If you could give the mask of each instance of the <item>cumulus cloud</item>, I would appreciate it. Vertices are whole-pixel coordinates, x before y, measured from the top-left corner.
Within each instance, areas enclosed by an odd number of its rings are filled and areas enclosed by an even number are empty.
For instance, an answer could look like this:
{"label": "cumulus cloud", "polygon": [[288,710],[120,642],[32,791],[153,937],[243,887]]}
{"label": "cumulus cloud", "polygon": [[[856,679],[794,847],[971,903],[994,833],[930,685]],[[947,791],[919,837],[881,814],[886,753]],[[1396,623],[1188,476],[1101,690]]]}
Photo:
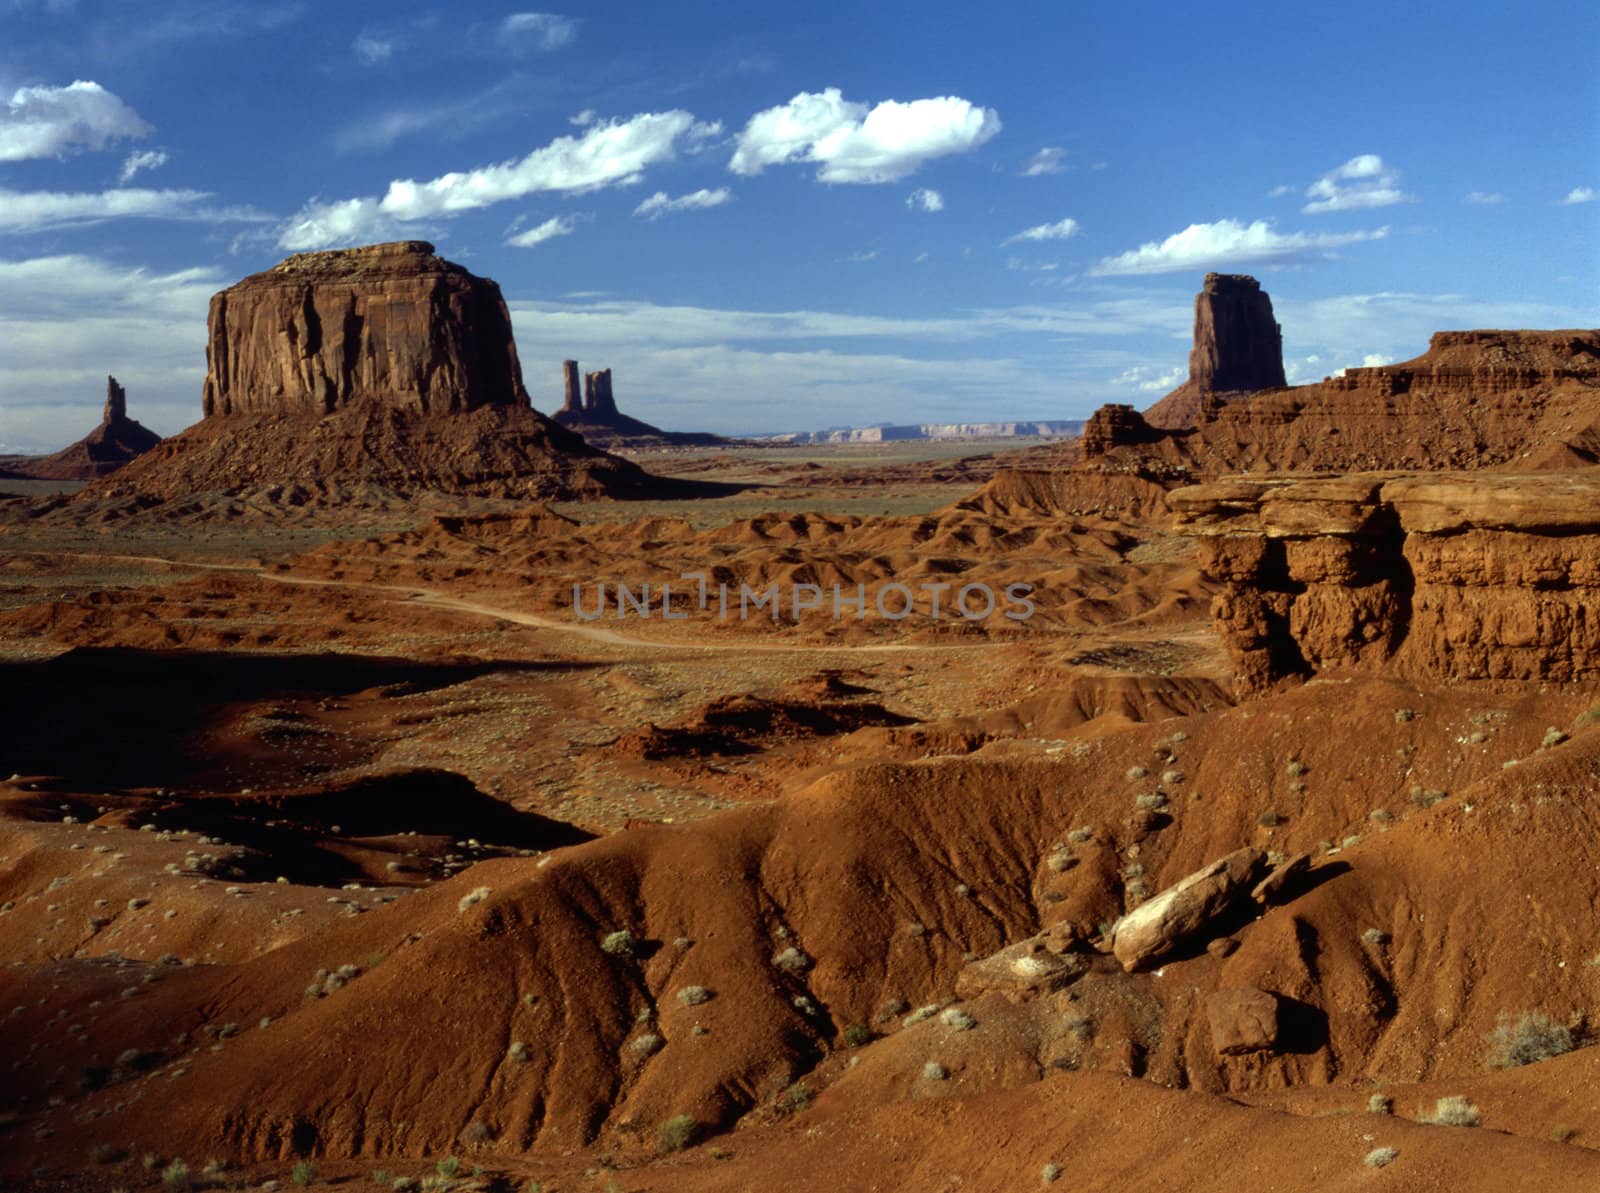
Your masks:
{"label": "cumulus cloud", "polygon": [[578,127],[586,127],[594,123],[599,116],[594,108],[587,108],[568,118],[569,123]]}
{"label": "cumulus cloud", "polygon": [[17,88],[0,111],[0,161],[14,161],[61,156],[73,148],[99,150],[118,140],[148,136],[153,130],[128,104],[96,82],[79,80],[64,87],[41,86]]}
{"label": "cumulus cloud", "polygon": [[1399,171],[1385,164],[1380,155],[1362,153],[1326,174],[1307,188],[1305,195],[1311,201],[1302,208],[1302,212],[1310,214],[1375,208],[1416,201],[1415,197],[1399,189]]}
{"label": "cumulus cloud", "polygon": [[540,52],[550,52],[566,47],[576,38],[579,23],[577,19],[547,12],[523,12],[509,15],[501,22],[500,33],[503,43],[514,49],[530,49]]}
{"label": "cumulus cloud", "polygon": [[1574,187],[1560,202],[1563,205],[1575,205],[1594,201],[1600,198],[1600,192],[1593,188],[1585,186]]}
{"label": "cumulus cloud", "polygon": [[209,192],[182,190],[116,189],[100,192],[69,193],[37,191],[25,192],[0,188],[0,232],[32,232],[130,217],[217,222],[257,222],[271,218],[248,207],[207,208],[200,205],[211,196]]}
{"label": "cumulus cloud", "polygon": [[1032,226],[1006,239],[1002,244],[1009,244],[1021,241],[1041,241],[1066,239],[1078,234],[1081,230],[1077,221],[1071,218],[1065,218],[1060,221]]}
{"label": "cumulus cloud", "polygon": [[794,161],[818,162],[819,181],[847,183],[886,183],[909,176],[931,159],[976,149],[995,135],[1002,127],[997,113],[954,95],[904,102],[888,100],[874,106],[845,100],[837,87],[817,93],[802,92],[784,104],[754,114],[740,135],[728,168],[738,175],[760,174],[767,166]]}
{"label": "cumulus cloud", "polygon": [[392,181],[383,197],[310,202],[287,223],[279,242],[284,248],[301,249],[355,242],[392,231],[396,224],[477,209],[540,192],[582,193],[610,186],[628,185],[642,180],[646,168],[674,158],[680,145],[689,148],[721,132],[720,124],[698,122],[688,111],[639,114],[627,120],[595,121],[580,134],[562,136],[522,158],[462,172],[450,172],[426,182],[405,179]]}
{"label": "cumulus cloud", "polygon": [[1021,176],[1032,177],[1059,174],[1065,170],[1064,160],[1065,150],[1058,147],[1046,147],[1040,149],[1027,160],[1020,171]]}
{"label": "cumulus cloud", "polygon": [[1152,242],[1101,261],[1089,271],[1094,276],[1142,275],[1195,270],[1212,270],[1247,264],[1281,264],[1327,257],[1331,249],[1359,242],[1382,239],[1388,235],[1388,228],[1337,234],[1278,233],[1268,221],[1259,220],[1246,225],[1237,220],[1225,219],[1211,223],[1193,224],[1158,243]]}
{"label": "cumulus cloud", "polygon": [[131,153],[124,161],[118,176],[119,183],[125,184],[142,170],[159,168],[169,160],[167,152],[156,150],[142,150]]}
{"label": "cumulus cloud", "polygon": [[1142,392],[1168,392],[1187,379],[1188,371],[1187,366],[1179,366],[1163,372],[1149,366],[1136,366],[1125,370],[1112,379],[1114,384],[1133,387]]}
{"label": "cumulus cloud", "polygon": [[509,237],[506,242],[510,246],[529,248],[552,239],[570,234],[575,230],[576,222],[572,217],[553,217],[528,230]]}
{"label": "cumulus cloud", "polygon": [[936,190],[925,188],[920,188],[910,193],[906,200],[906,205],[913,210],[928,213],[936,213],[942,211],[944,207],[944,203],[941,193]]}
{"label": "cumulus cloud", "polygon": [[1497,205],[1505,202],[1505,196],[1497,192],[1488,193],[1473,191],[1464,196],[1463,202],[1475,205]]}
{"label": "cumulus cloud", "polygon": [[714,189],[703,188],[672,199],[665,191],[658,191],[640,203],[632,214],[654,220],[664,215],[683,211],[707,209],[727,203],[732,197],[731,190],[725,186]]}

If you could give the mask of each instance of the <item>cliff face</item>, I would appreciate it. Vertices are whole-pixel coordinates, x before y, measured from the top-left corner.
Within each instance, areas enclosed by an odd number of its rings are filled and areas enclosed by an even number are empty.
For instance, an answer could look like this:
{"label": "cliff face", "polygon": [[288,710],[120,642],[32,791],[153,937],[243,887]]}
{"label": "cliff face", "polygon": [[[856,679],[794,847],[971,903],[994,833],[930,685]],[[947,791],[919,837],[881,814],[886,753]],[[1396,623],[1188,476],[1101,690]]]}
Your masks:
{"label": "cliff face", "polygon": [[1179,489],[1167,495],[1181,526],[1201,539],[1201,566],[1222,588],[1212,604],[1213,618],[1235,665],[1235,683],[1242,693],[1259,692],[1281,680],[1337,668],[1385,668],[1407,676],[1452,680],[1478,678],[1569,681],[1600,677],[1600,478],[1589,471],[1518,476],[1503,474],[1236,479]]}
{"label": "cliff face", "polygon": [[1193,342],[1189,360],[1190,374],[1187,381],[1144,413],[1153,427],[1170,429],[1192,426],[1198,420],[1205,395],[1228,394],[1235,397],[1287,384],[1283,367],[1281,330],[1275,318],[1270,298],[1256,279],[1247,275],[1208,273],[1195,300]]}
{"label": "cliff face", "polygon": [[484,406],[528,406],[507,310],[498,286],[434,255],[432,244],[406,241],[345,250],[298,254],[215,295],[210,306],[203,408],[206,417],[272,413],[325,414],[355,404],[422,413],[462,412]]}

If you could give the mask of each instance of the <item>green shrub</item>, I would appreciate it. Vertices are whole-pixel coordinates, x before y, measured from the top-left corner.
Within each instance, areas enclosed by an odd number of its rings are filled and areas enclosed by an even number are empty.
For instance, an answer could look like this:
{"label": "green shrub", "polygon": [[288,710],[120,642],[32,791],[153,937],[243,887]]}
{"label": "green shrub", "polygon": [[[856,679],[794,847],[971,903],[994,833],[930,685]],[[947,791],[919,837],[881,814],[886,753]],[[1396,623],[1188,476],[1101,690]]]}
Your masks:
{"label": "green shrub", "polygon": [[1457,1095],[1444,1097],[1437,1100],[1434,1113],[1419,1120],[1432,1125],[1459,1127],[1477,1127],[1481,1121],[1481,1112],[1464,1096]]}
{"label": "green shrub", "polygon": [[860,1047],[870,1042],[873,1037],[871,1029],[865,1025],[853,1024],[845,1028],[842,1034],[843,1041],[850,1047]]}
{"label": "green shrub", "polygon": [[609,933],[602,941],[601,946],[603,951],[611,955],[629,957],[635,955],[640,942],[628,930],[619,930]]}
{"label": "green shrub", "polygon": [[191,1189],[191,1173],[188,1165],[181,1159],[174,1159],[163,1171],[161,1177],[163,1186],[168,1190],[183,1191]]}
{"label": "green shrub", "polygon": [[659,1149],[663,1152],[671,1152],[681,1150],[691,1145],[699,1131],[699,1124],[692,1116],[684,1114],[671,1117],[659,1127],[658,1139]]}
{"label": "green shrub", "polygon": [[1486,1037],[1489,1045],[1486,1058],[1489,1067],[1499,1069],[1513,1068],[1552,1058],[1573,1050],[1574,1042],[1572,1031],[1549,1016],[1540,1012],[1525,1012],[1512,1023],[1508,1016],[1502,1015],[1499,1023]]}
{"label": "green shrub", "polygon": [[297,1186],[305,1187],[314,1183],[318,1176],[318,1169],[316,1164],[309,1160],[303,1160],[296,1163],[291,1172],[291,1180]]}
{"label": "green shrub", "polygon": [[1398,1156],[1398,1150],[1390,1147],[1380,1147],[1372,1150],[1364,1157],[1364,1164],[1371,1168],[1381,1168],[1394,1161]]}

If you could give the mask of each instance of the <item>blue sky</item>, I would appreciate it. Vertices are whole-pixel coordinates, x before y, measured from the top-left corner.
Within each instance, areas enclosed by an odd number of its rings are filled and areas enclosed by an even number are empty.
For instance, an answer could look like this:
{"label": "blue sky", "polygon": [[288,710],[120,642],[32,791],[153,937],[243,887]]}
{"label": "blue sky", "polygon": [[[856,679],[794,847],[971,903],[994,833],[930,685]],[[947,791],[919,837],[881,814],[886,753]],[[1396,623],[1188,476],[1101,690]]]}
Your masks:
{"label": "blue sky", "polygon": [[1193,4],[809,5],[591,3],[565,8],[367,4],[0,1],[0,450],[53,450],[94,423],[108,371],[127,385],[133,415],[166,434],[198,419],[209,294],[298,250],[415,236],[503,286],[535,406],[554,409],[563,357],[614,370],[622,409],[666,427],[741,432],[894,422],[1083,417],[1105,400],[1147,405],[1185,375],[1192,297],[1207,269],[1255,273],[1275,299],[1291,380],[1312,381],[1345,366],[1415,356],[1435,328],[1600,326],[1600,5],[1550,1],[1511,14],[1500,4]]}

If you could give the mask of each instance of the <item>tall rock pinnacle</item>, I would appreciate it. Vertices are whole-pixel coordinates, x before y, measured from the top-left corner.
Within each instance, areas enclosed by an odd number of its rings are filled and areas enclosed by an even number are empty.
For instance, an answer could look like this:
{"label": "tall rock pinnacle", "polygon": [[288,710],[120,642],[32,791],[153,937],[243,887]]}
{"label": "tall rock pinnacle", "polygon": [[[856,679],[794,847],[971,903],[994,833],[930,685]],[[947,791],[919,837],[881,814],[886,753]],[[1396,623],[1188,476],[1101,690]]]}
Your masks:
{"label": "tall rock pinnacle", "polygon": [[1146,420],[1154,428],[1179,429],[1195,425],[1200,416],[1203,396],[1237,397],[1287,384],[1283,367],[1281,330],[1275,319],[1270,298],[1253,276],[1208,273],[1195,300],[1195,315],[1189,379],[1143,413]]}
{"label": "tall rock pinnacle", "polygon": [[1253,277],[1245,275],[1208,273],[1195,300],[1194,341],[1190,356],[1190,382],[1202,392],[1247,392],[1286,385],[1282,356],[1281,329],[1275,320],[1270,297]]}
{"label": "tall rock pinnacle", "polygon": [[126,391],[113,376],[107,376],[107,396],[103,412],[102,425],[126,421]]}

